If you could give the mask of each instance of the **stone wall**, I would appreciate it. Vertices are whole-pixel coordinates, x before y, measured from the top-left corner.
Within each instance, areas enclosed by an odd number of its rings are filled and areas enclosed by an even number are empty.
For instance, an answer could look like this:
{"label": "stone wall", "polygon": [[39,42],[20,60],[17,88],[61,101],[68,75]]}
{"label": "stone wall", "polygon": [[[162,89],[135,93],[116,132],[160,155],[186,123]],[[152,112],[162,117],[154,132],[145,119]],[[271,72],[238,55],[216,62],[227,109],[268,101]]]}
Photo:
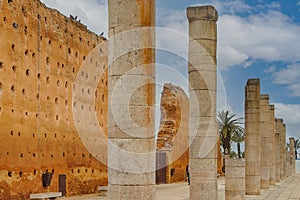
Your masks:
{"label": "stone wall", "polygon": [[[0,138],[2,142],[0,146],[0,199],[19,199],[28,198],[30,193],[50,191],[58,191],[58,174],[66,174],[67,180],[67,195],[71,195],[95,192],[98,186],[107,184],[107,168],[96,159],[86,149],[77,133],[74,122],[72,110],[74,105],[72,101],[72,92],[75,88],[73,83],[81,65],[88,56],[89,52],[105,39],[91,32],[83,25],[74,19],[66,17],[55,10],[47,8],[39,0],[15,1],[0,1],[0,95]],[[93,108],[82,107],[82,109],[96,110],[98,121],[103,132],[107,135],[107,70],[104,71],[95,93],[97,105]],[[54,173],[50,188],[43,188],[41,178],[46,171]],[[107,62],[106,47],[101,54],[105,54],[99,64],[90,59],[89,64],[106,68]],[[89,88],[83,88],[82,92],[90,93]],[[84,77],[91,76],[87,72]]]}
{"label": "stone wall", "polygon": [[[186,165],[188,165],[189,161],[189,155],[188,128],[188,98],[183,90],[179,87],[169,83],[165,84],[161,95],[161,117],[159,130],[158,134],[157,145],[157,150],[166,149],[170,149],[170,153],[168,159],[171,163],[167,167],[167,183],[174,182],[183,181],[184,179]],[[171,175],[171,171],[175,173]]]}

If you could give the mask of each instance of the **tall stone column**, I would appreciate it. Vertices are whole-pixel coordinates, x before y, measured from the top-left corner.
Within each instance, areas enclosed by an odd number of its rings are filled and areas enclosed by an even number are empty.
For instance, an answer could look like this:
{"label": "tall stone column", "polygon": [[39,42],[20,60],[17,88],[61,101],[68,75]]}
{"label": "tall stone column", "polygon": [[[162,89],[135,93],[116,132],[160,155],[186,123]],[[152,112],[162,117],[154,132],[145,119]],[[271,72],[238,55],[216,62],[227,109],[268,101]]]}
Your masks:
{"label": "tall stone column", "polygon": [[289,138],[290,153],[292,160],[290,160],[291,164],[291,170],[290,168],[291,172],[290,170],[291,175],[295,173],[295,139],[293,138]]}
{"label": "tall stone column", "polygon": [[286,134],[286,126],[283,122],[282,125],[282,148],[281,146],[282,150],[283,161],[282,165],[283,163],[283,178],[286,178],[287,176],[287,161],[286,163],[287,159],[287,149]]}
{"label": "tall stone column", "polygon": [[283,119],[279,119],[280,123],[280,128],[279,126],[280,134],[280,156],[281,164],[280,179],[282,180],[286,178],[286,173],[285,175],[286,169],[286,139],[285,124],[283,123]]}
{"label": "tall stone column", "polygon": [[276,155],[276,160],[275,165],[276,167],[275,172],[276,178],[276,182],[280,182],[281,178],[280,176],[281,172],[281,141],[280,133],[281,129],[281,124],[280,120],[276,118],[275,121],[275,139]]}
{"label": "tall stone column", "polygon": [[261,162],[260,157],[260,79],[249,79],[245,88],[245,176],[246,194],[251,195],[256,195],[260,194],[260,172],[261,167],[260,162]]}
{"label": "tall stone column", "polygon": [[270,116],[269,123],[270,123],[269,128],[269,142],[270,146],[269,153],[270,151],[269,164],[269,184],[274,185],[275,185],[276,181],[276,151],[275,126],[275,110],[274,105],[269,105],[269,118]]}
{"label": "tall stone column", "polygon": [[269,122],[270,118],[269,105],[269,95],[265,94],[261,94],[260,97],[260,144],[261,150],[260,154],[261,160],[261,167],[260,188],[263,189],[268,189],[269,187],[269,159],[270,155],[269,146],[269,127],[270,123]]}
{"label": "tall stone column", "polygon": [[191,7],[187,8],[187,15],[189,23],[189,34],[190,38],[189,45],[189,64],[188,68],[189,74],[189,82],[190,106],[189,118],[190,158],[190,163],[189,165],[191,182],[190,189],[190,200],[217,200],[217,146],[218,134],[216,120],[216,60],[217,28],[216,23],[219,15],[213,6],[202,6],[200,7]]}
{"label": "tall stone column", "polygon": [[108,198],[114,200],[122,200],[126,199],[139,200],[144,199],[146,200],[155,199],[155,151],[156,147],[155,143],[154,122],[155,88],[155,69],[155,31],[149,27],[155,27],[155,0],[108,0],[109,26],[109,53],[108,58],[109,66],[108,91],[109,95],[108,118]]}

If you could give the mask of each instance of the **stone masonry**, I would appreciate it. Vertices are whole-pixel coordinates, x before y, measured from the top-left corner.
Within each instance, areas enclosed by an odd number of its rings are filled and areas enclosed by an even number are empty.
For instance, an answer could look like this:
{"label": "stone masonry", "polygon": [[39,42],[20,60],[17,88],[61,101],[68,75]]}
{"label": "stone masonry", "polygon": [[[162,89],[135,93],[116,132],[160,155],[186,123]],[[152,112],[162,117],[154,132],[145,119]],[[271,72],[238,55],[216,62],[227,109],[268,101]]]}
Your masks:
{"label": "stone masonry", "polygon": [[246,195],[256,195],[260,194],[260,173],[261,169],[260,150],[260,94],[260,79],[249,79],[245,88],[245,173]]}
{"label": "stone masonry", "polygon": [[214,7],[210,6],[202,6],[200,7],[191,7],[187,8],[187,15],[189,23],[189,34],[190,38],[189,45],[189,63],[188,67],[189,77],[189,92],[190,96],[189,107],[190,105],[189,120],[190,157],[189,166],[191,179],[190,192],[190,200],[217,200],[217,152],[218,134],[216,120],[216,60],[217,28],[216,23],[218,18],[218,14]]}
{"label": "stone masonry", "polygon": [[245,160],[243,159],[226,158],[225,163],[226,167],[225,184],[225,200],[244,200],[245,198]]}
{"label": "stone masonry", "polygon": [[[0,128],[0,140],[3,141],[0,146],[0,199],[29,199],[29,192],[34,193],[50,191],[58,191],[59,186],[59,177],[66,177],[66,196],[95,192],[100,185],[107,185],[107,166],[101,163],[87,150],[77,132],[74,121],[72,95],[74,88],[74,81],[82,64],[87,58],[91,50],[106,39],[93,33],[73,18],[64,16],[55,10],[48,8],[38,0],[12,1],[0,1]],[[107,135],[107,130],[103,125],[107,124],[107,71],[100,77],[101,83],[97,84],[96,99],[88,99],[96,102],[95,108],[82,107],[85,110],[95,110],[102,131]],[[52,173],[52,179],[50,187],[42,187],[42,173]],[[107,64],[107,55],[96,64],[106,69]],[[107,48],[103,48],[103,55],[107,53]],[[92,75],[84,73],[84,77]],[[91,61],[92,65],[96,66],[95,62]],[[87,87],[84,92],[88,92]]]}
{"label": "stone masonry", "polygon": [[109,76],[108,139],[109,137],[108,148],[108,198],[114,200],[121,200],[128,199],[135,200],[148,200],[155,199],[155,154],[156,146],[154,128],[155,85],[151,83],[155,83],[155,31],[150,28],[155,26],[155,0],[108,0],[109,26],[109,48],[108,52]]}
{"label": "stone masonry", "polygon": [[261,94],[260,97],[260,145],[261,167],[260,188],[263,189],[268,189],[269,187],[269,165],[270,151],[269,151],[270,137],[269,128],[270,124],[269,103],[269,95],[265,94]]}

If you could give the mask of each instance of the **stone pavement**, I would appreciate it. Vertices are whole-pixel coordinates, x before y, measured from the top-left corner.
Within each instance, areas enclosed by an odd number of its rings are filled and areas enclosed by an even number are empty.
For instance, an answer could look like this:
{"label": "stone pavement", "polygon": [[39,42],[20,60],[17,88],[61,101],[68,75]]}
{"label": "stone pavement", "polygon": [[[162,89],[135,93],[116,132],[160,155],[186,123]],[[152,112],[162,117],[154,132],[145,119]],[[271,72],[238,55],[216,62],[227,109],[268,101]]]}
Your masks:
{"label": "stone pavement", "polygon": [[[270,186],[270,189],[266,190],[261,190],[261,195],[246,196],[246,200],[300,200],[300,173],[297,173],[279,183],[274,186]],[[157,185],[157,200],[189,200],[189,186],[184,181],[180,183]],[[65,198],[59,198],[59,200],[108,200],[106,196],[92,195],[85,195],[85,196]],[[219,200],[225,200],[225,180],[223,176],[218,179],[218,190],[219,188],[218,194]]]}

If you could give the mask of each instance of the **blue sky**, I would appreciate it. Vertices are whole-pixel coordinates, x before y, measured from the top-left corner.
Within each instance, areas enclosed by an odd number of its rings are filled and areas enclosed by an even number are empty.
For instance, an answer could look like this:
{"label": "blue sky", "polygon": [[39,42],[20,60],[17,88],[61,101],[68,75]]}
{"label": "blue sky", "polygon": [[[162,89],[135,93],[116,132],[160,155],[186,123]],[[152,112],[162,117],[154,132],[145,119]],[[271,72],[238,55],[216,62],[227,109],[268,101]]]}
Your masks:
{"label": "blue sky", "polygon": [[[157,78],[160,85],[166,82],[172,82],[186,89],[187,71],[186,67],[187,40],[181,35],[187,35],[188,25],[185,11],[188,6],[211,4],[215,6],[219,13],[218,28],[218,64],[220,89],[224,87],[226,91],[219,91],[219,109],[229,109],[243,118],[244,100],[244,87],[248,78],[261,78],[261,92],[269,94],[271,103],[275,104],[276,117],[283,118],[287,126],[287,135],[300,138],[300,39],[300,0],[280,0],[276,1],[258,0],[249,0],[245,1],[239,0],[224,1],[214,0],[157,0],[157,26],[169,29],[169,33],[165,35],[161,34],[157,36],[158,43],[163,43],[164,47],[171,51],[157,51]],[[48,6],[57,9],[66,15],[78,16],[87,27],[97,33],[105,32],[107,37],[107,0],[41,0]],[[157,98],[158,104],[161,87],[158,87]],[[174,56],[173,52],[177,52],[182,56]]]}

